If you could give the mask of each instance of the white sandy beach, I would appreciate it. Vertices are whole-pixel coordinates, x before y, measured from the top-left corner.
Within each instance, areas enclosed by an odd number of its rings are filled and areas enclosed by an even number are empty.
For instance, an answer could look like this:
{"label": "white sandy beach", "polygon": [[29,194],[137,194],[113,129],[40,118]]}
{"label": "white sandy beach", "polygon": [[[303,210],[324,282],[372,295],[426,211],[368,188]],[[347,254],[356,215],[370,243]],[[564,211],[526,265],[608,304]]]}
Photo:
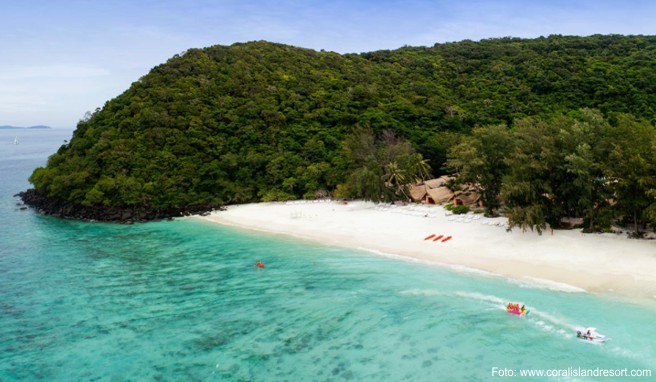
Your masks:
{"label": "white sandy beach", "polygon": [[[578,230],[547,231],[540,235],[534,232],[523,232],[517,228],[508,233],[504,226],[505,218],[492,219],[470,214],[465,217],[449,214],[443,207],[419,205],[400,206],[380,205],[364,202],[300,202],[262,203],[227,207],[227,211],[215,212],[208,216],[198,218],[217,223],[278,234],[287,235],[331,245],[363,249],[435,263],[461,270],[478,270],[513,278],[518,282],[571,292],[609,293],[629,297],[656,300],[656,241],[628,239],[626,235],[610,234],[583,234]],[[432,239],[425,240],[429,235],[435,235]],[[441,234],[441,239],[434,241]],[[448,241],[441,241],[450,236]]]}

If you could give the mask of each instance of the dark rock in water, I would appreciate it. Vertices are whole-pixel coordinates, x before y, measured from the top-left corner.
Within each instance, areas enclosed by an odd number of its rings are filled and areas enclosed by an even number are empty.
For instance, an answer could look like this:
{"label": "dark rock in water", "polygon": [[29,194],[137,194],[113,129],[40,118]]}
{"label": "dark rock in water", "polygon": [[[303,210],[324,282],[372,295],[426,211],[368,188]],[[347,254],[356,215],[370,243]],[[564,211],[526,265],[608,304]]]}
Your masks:
{"label": "dark rock in water", "polygon": [[61,200],[51,198],[43,193],[34,189],[30,189],[15,195],[21,198],[24,204],[33,208],[42,214],[54,216],[62,218],[92,221],[126,223],[131,224],[135,222],[142,222],[155,220],[170,219],[181,216],[188,216],[197,214],[208,213],[215,209],[224,210],[226,207],[213,205],[185,206],[176,208],[158,209],[151,209],[143,207],[130,207],[123,208],[102,206],[102,205],[84,206]]}

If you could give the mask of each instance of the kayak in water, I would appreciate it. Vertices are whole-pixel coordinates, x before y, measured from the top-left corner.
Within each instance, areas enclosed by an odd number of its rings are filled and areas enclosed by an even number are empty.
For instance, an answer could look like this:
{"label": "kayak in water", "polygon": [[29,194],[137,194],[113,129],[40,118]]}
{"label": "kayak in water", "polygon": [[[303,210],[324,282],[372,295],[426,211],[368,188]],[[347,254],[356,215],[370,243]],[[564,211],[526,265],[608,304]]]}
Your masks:
{"label": "kayak in water", "polygon": [[610,339],[605,336],[596,332],[596,328],[586,328],[581,330],[577,330],[577,338],[582,340],[600,343],[606,342]]}
{"label": "kayak in water", "polygon": [[520,304],[509,303],[506,308],[507,312],[512,314],[519,315],[528,315],[530,312],[530,310],[526,310],[525,306],[523,304],[520,308]]}

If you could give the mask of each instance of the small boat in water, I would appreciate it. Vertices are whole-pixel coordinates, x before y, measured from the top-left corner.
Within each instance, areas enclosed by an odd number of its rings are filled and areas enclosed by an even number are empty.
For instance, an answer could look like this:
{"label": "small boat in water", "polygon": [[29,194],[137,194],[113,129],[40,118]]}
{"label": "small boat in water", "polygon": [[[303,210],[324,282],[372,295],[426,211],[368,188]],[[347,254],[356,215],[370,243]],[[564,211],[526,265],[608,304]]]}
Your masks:
{"label": "small boat in water", "polygon": [[586,328],[581,330],[577,330],[577,338],[582,340],[600,343],[606,342],[610,339],[605,336],[596,332],[596,328]]}
{"label": "small boat in water", "polygon": [[521,305],[521,308],[519,304],[509,303],[506,308],[506,311],[511,314],[518,315],[528,315],[530,312],[530,310],[526,310],[524,305]]}
{"label": "small boat in water", "polygon": [[19,144],[19,140],[18,137],[15,137],[14,141],[13,142],[14,145],[18,145]]}

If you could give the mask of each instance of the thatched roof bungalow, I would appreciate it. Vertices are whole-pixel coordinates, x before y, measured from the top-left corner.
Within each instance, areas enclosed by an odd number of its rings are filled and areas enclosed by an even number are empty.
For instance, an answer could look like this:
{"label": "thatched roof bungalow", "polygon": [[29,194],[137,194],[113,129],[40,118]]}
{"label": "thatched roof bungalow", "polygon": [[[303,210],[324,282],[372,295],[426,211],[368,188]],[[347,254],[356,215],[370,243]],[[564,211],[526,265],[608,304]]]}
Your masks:
{"label": "thatched roof bungalow", "polygon": [[454,198],[454,194],[451,190],[446,187],[440,187],[436,188],[427,190],[426,203],[429,204],[438,204],[445,203],[450,201]]}
{"label": "thatched roof bungalow", "polygon": [[472,185],[462,185],[459,190],[453,191],[445,185],[454,178],[447,176],[443,176],[438,178],[425,181],[415,185],[410,188],[410,197],[416,202],[422,202],[428,204],[440,204],[453,201],[455,205],[480,206],[480,197]]}
{"label": "thatched roof bungalow", "polygon": [[411,197],[413,201],[418,202],[425,200],[425,198],[427,194],[427,188],[424,184],[421,184],[417,185],[413,185],[410,189],[410,197]]}
{"label": "thatched roof bungalow", "polygon": [[480,195],[471,189],[466,191],[461,191],[454,195],[454,205],[477,206],[482,206],[480,200]]}
{"label": "thatched roof bungalow", "polygon": [[448,182],[453,179],[455,179],[453,177],[445,176],[441,176],[441,177],[434,179],[424,181],[424,183],[429,189],[433,189],[441,187],[445,187]]}

